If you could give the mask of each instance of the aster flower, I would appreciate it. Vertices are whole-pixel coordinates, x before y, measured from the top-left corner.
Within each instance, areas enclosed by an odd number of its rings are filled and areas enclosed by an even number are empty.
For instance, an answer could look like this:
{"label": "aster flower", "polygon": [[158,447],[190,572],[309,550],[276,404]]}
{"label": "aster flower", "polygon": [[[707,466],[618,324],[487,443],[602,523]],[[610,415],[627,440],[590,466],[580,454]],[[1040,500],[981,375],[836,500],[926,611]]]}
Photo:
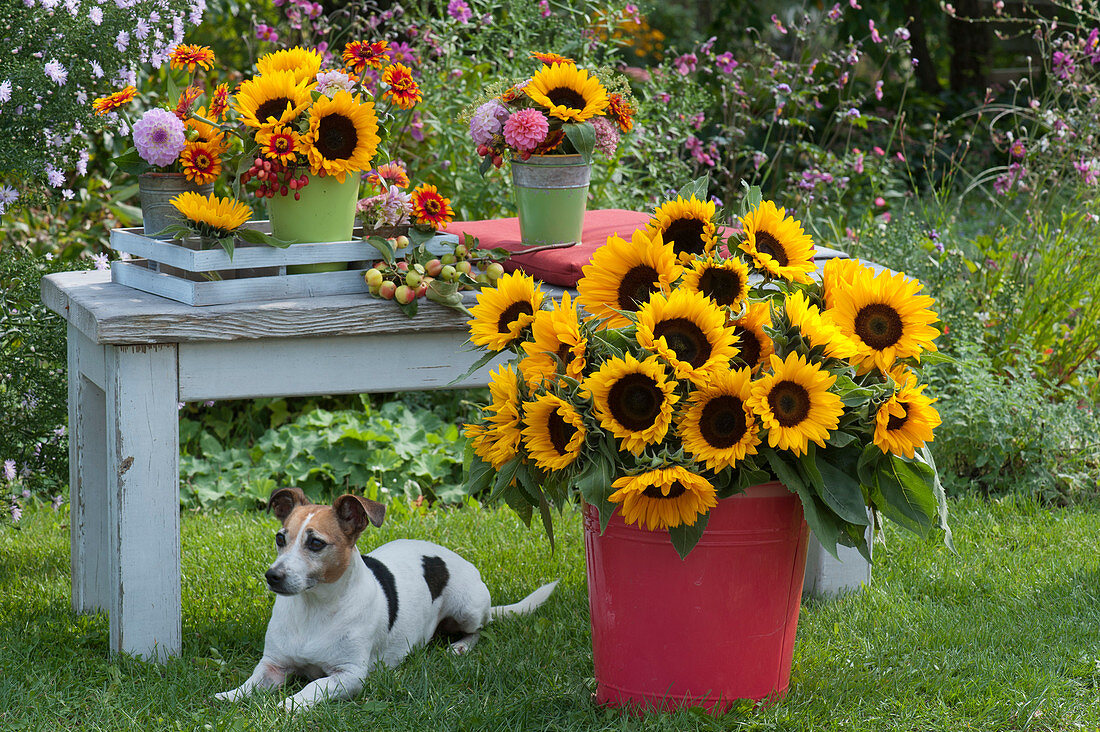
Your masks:
{"label": "aster flower", "polygon": [[447,7],[447,11],[450,16],[457,21],[464,24],[468,22],[472,16],[472,12],[468,4],[463,0],[450,0]]}
{"label": "aster flower", "polygon": [[185,146],[185,125],[172,112],[158,108],[149,109],[133,126],[133,138],[139,154],[144,160],[152,165],[161,167],[171,165]]}
{"label": "aster flower", "polygon": [[5,479],[10,482],[15,480],[17,473],[15,460],[11,459],[6,459],[3,464],[3,474]]}
{"label": "aster flower", "polygon": [[2,82],[0,82],[0,102],[5,102],[10,101],[11,97],[12,83],[10,79],[6,79]]}
{"label": "aster flower", "polygon": [[62,64],[55,59],[52,59],[44,65],[44,72],[47,77],[59,86],[63,86],[67,82],[68,72]]}
{"label": "aster flower", "polygon": [[6,185],[0,185],[0,215],[6,212],[7,207],[18,199],[18,193],[13,187]]}
{"label": "aster flower", "polygon": [[541,111],[532,108],[521,110],[511,115],[503,126],[503,134],[507,144],[522,152],[530,152],[546,139],[549,129],[549,122]]}

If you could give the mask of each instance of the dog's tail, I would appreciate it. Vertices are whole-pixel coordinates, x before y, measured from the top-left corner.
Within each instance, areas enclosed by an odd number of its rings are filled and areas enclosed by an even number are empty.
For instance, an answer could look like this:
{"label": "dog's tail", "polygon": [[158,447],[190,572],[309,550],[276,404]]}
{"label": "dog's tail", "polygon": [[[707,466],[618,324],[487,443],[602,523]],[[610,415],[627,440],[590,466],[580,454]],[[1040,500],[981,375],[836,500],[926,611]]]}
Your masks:
{"label": "dog's tail", "polygon": [[491,607],[491,619],[494,620],[513,615],[523,615],[531,613],[546,601],[557,586],[558,580],[540,587],[520,601],[509,605],[495,606]]}

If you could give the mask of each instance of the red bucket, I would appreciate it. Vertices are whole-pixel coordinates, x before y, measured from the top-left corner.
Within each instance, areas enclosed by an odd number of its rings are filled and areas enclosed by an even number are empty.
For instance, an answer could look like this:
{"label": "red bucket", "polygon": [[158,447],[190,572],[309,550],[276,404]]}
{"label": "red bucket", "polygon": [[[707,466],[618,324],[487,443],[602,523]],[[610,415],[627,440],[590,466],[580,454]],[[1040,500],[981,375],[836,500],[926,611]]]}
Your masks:
{"label": "red bucket", "polygon": [[585,512],[585,539],[597,704],[639,710],[701,706],[718,713],[738,699],[760,700],[782,696],[788,687],[804,575],[808,534],[799,498],[778,482],[750,487],[747,492],[721,501],[712,511],[702,538],[685,560],[681,560],[665,532],[626,525],[617,511],[601,536],[597,509],[589,504]]}

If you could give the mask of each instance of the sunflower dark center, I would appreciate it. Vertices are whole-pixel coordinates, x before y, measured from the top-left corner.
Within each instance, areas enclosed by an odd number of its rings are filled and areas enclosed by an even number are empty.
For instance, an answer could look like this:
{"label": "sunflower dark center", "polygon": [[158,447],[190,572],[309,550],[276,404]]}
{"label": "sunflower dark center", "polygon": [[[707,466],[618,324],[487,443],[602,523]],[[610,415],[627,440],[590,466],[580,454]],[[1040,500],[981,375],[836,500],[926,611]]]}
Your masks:
{"label": "sunflower dark center", "polygon": [[899,341],[903,333],[903,322],[898,312],[887,304],[876,303],[862,307],[854,319],[854,331],[867,345],[876,350],[882,350],[891,346]]}
{"label": "sunflower dark center", "polygon": [[329,114],[320,121],[318,131],[317,149],[327,160],[341,160],[351,158],[358,144],[358,135],[354,122],[349,118],[340,114]]}
{"label": "sunflower dark center", "polygon": [[789,380],[783,380],[774,385],[768,396],[768,402],[776,419],[782,427],[790,427],[798,424],[805,420],[809,413],[810,407],[810,399],[808,391],[801,385]]}
{"label": "sunflower dark center", "polygon": [[711,345],[707,339],[705,334],[697,324],[686,318],[674,318],[657,323],[654,329],[654,339],[664,337],[669,348],[675,353],[678,360],[688,363],[694,368],[702,366],[709,358],[712,352]]}
{"label": "sunflower dark center", "polygon": [[655,269],[647,265],[638,265],[629,270],[623,277],[619,285],[617,295],[618,309],[625,311],[637,311],[640,305],[648,301],[651,294],[658,289],[654,284],[658,279],[658,275]]}
{"label": "sunflower dark center", "polygon": [[291,100],[286,97],[278,97],[266,101],[257,107],[255,115],[256,119],[262,123],[267,121],[268,117],[280,120],[288,105],[292,104]]}
{"label": "sunflower dark center", "polygon": [[743,401],[739,397],[731,395],[723,395],[710,400],[703,408],[699,424],[700,433],[709,446],[719,449],[726,449],[738,443],[745,434],[748,428]]}
{"label": "sunflower dark center", "polygon": [[609,390],[608,403],[609,410],[614,418],[625,428],[632,431],[642,431],[652,426],[660,414],[664,399],[664,395],[653,378],[645,374],[631,373],[616,381]]}
{"label": "sunflower dark center", "polygon": [[547,96],[553,104],[562,106],[576,110],[583,110],[588,105],[582,94],[570,88],[566,88],[562,87],[549,90]]}
{"label": "sunflower dark center", "polygon": [[557,357],[561,360],[563,364],[568,364],[572,358],[572,353],[571,346],[567,343],[560,343],[556,353]]}
{"label": "sunflower dark center", "polygon": [[656,499],[676,499],[688,491],[679,481],[675,481],[671,486],[667,495],[664,494],[661,487],[653,485],[646,487],[642,493],[645,497]]}
{"label": "sunflower dark center", "polygon": [[902,407],[905,412],[900,418],[892,414],[890,415],[887,427],[887,431],[895,431],[900,429],[907,423],[909,416],[909,412],[905,404],[901,404]]}
{"label": "sunflower dark center", "polygon": [[529,302],[523,301],[519,301],[514,303],[504,310],[498,319],[498,333],[507,333],[511,330],[510,325],[522,315],[533,315],[533,308]]}
{"label": "sunflower dark center", "polygon": [[756,248],[759,253],[766,254],[772,257],[781,266],[787,266],[789,262],[789,258],[782,244],[771,233],[764,231],[755,231]]}
{"label": "sunflower dark center", "polygon": [[760,362],[762,351],[762,346],[756,333],[750,329],[740,326],[734,326],[733,329],[737,340],[736,344],[739,350],[739,354],[738,358],[746,365],[750,367],[754,367]]}
{"label": "sunflower dark center", "polygon": [[704,253],[704,243],[703,239],[704,229],[704,223],[698,219],[688,218],[681,218],[673,221],[664,233],[664,242],[673,242],[673,250],[678,256],[682,251],[694,255],[700,255]]}
{"label": "sunflower dark center", "polygon": [[699,288],[702,293],[712,299],[720,306],[731,306],[736,302],[741,293],[743,283],[740,273],[719,267],[709,267],[701,274],[699,282]]}
{"label": "sunflower dark center", "polygon": [[576,427],[567,421],[559,414],[557,410],[551,412],[547,422],[547,430],[551,443],[558,454],[563,455],[567,454],[567,447],[571,439],[576,432]]}

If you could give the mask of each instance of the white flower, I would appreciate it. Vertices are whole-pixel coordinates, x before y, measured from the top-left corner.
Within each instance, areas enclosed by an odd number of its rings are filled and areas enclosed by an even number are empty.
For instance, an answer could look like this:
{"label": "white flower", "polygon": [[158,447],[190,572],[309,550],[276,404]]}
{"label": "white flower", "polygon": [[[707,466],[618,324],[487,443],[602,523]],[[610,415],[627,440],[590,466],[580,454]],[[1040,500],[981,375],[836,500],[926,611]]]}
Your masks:
{"label": "white flower", "polygon": [[72,200],[75,196],[73,189],[66,188],[61,191],[62,195],[65,200]]}
{"label": "white flower", "polygon": [[103,78],[105,73],[101,65],[97,61],[93,59],[90,63],[93,75],[97,78]]}
{"label": "white flower", "polygon": [[6,212],[7,207],[18,199],[18,193],[13,187],[6,185],[0,185],[0,215]]}
{"label": "white flower", "polygon": [[92,256],[94,264],[96,270],[108,270],[109,266],[108,255],[105,253],[100,253]]}
{"label": "white flower", "polygon": [[64,174],[57,170],[51,165],[47,164],[45,167],[45,173],[49,184],[53,187],[58,188],[64,185],[65,181]]}
{"label": "white flower", "polygon": [[98,26],[102,23],[103,17],[103,13],[101,7],[95,6],[89,10],[89,18],[94,25]]}
{"label": "white flower", "polygon": [[44,65],[44,74],[58,85],[62,86],[66,83],[68,73],[62,64],[55,59],[52,59]]}
{"label": "white flower", "polygon": [[119,52],[125,52],[129,45],[130,37],[126,31],[119,31],[118,35],[115,42],[115,46]]}
{"label": "white flower", "polygon": [[11,98],[12,83],[10,79],[6,79],[2,82],[0,82],[0,102],[8,102]]}
{"label": "white flower", "polygon": [[354,84],[353,79],[343,72],[335,71],[327,71],[318,73],[316,77],[318,84],[317,90],[330,98],[334,98],[337,92],[341,90],[351,91]]}
{"label": "white flower", "polygon": [[140,40],[146,38],[150,31],[148,24],[144,19],[139,18],[135,25],[133,34],[135,38]]}

